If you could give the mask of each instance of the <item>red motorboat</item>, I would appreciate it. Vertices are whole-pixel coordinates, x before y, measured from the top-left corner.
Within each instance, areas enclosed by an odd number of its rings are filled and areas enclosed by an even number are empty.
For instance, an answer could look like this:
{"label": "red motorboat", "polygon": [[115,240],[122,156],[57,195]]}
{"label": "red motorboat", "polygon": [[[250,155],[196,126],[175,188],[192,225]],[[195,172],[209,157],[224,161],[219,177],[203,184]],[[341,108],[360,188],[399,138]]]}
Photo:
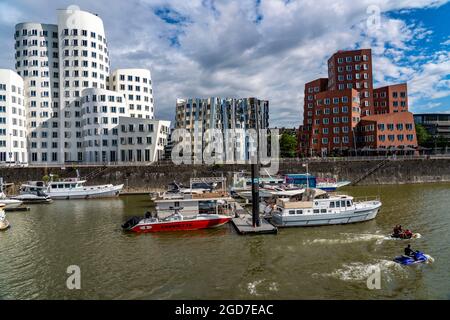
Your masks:
{"label": "red motorboat", "polygon": [[154,217],[148,217],[142,218],[134,217],[128,220],[122,227],[124,230],[142,233],[153,232],[182,231],[194,230],[217,227],[226,223],[232,218],[228,216],[216,214],[200,214],[196,216],[184,216],[178,213],[178,212],[166,218],[162,219]]}
{"label": "red motorboat", "polygon": [[121,226],[126,231],[130,231],[143,233],[150,232],[179,231],[195,230],[216,227],[220,226],[230,221],[236,207],[232,204],[233,200],[227,193],[213,192],[201,194],[185,194],[182,199],[161,199],[155,201],[156,207],[156,212],[151,213],[147,212],[144,217],[132,217]]}

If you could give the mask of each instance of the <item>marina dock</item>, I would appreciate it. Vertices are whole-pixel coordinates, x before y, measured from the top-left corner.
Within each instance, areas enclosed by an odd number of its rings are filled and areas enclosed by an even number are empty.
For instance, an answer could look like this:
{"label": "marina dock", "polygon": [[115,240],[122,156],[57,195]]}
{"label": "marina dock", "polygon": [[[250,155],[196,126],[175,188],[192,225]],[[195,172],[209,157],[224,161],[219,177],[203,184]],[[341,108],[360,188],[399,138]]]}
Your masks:
{"label": "marina dock", "polygon": [[30,211],[30,207],[18,207],[14,208],[5,208],[4,211],[6,212],[10,212],[25,211]]}
{"label": "marina dock", "polygon": [[249,213],[243,208],[238,204],[235,205],[237,206],[236,210],[238,217],[233,218],[231,221],[237,232],[241,235],[246,235],[269,234],[276,234],[278,231],[277,227],[274,226],[265,220],[266,219],[261,218],[259,227],[253,227],[252,222],[252,217],[250,213]]}

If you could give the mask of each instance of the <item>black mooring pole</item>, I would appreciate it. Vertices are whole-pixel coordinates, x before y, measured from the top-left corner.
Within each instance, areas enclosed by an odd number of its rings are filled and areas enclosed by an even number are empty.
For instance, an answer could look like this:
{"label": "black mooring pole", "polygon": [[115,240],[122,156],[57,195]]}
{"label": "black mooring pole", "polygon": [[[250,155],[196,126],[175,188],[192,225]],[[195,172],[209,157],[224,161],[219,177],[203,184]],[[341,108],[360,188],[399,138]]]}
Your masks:
{"label": "black mooring pole", "polygon": [[255,125],[257,134],[256,151],[256,163],[252,163],[251,166],[252,190],[252,223],[253,227],[260,227],[259,210],[259,172],[260,168],[259,149],[259,123],[258,108],[257,101],[256,101],[255,111],[255,115],[256,121]]}
{"label": "black mooring pole", "polygon": [[253,227],[260,226],[259,215],[259,174],[258,176],[259,166],[256,164],[251,164],[251,168],[252,190],[252,223]]}

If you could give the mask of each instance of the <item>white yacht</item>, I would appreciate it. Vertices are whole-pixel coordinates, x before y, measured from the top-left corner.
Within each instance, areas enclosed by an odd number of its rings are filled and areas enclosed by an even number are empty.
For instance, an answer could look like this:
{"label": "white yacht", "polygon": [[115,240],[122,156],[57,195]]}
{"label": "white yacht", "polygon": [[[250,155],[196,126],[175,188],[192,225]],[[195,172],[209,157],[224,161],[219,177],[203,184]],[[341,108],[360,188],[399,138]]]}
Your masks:
{"label": "white yacht", "polygon": [[346,195],[331,195],[319,189],[307,189],[301,199],[297,200],[292,198],[277,198],[275,203],[266,205],[261,208],[266,216],[271,216],[271,223],[278,227],[290,227],[313,226],[353,223],[367,221],[375,218],[379,211],[382,204],[378,199],[374,200],[356,201],[353,197]]}
{"label": "white yacht", "polygon": [[118,196],[123,187],[123,184],[119,185],[105,184],[107,185],[101,185],[85,186],[86,180],[82,180],[78,178],[69,178],[58,181],[50,181],[47,183],[40,181],[32,181],[22,185],[21,188],[28,189],[34,188],[35,189],[43,192],[51,198],[56,200],[69,199],[86,199],[97,198],[114,197]]}

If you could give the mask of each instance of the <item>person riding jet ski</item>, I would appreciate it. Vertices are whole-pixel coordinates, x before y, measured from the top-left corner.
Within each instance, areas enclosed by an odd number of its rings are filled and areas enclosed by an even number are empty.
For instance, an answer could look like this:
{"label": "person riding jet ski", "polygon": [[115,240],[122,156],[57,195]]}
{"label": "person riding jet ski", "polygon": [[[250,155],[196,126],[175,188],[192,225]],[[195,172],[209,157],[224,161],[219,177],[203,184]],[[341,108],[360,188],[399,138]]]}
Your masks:
{"label": "person riding jet ski", "polygon": [[411,257],[415,259],[413,260],[416,260],[416,251],[415,251],[411,249],[411,245],[409,243],[408,245],[404,250],[405,256]]}
{"label": "person riding jet ski", "polygon": [[404,237],[409,239],[410,238],[414,235],[412,233],[408,228],[404,233]]}
{"label": "person riding jet ski", "polygon": [[401,232],[402,234],[402,229],[401,225],[396,225],[393,230],[393,235],[396,236],[400,236]]}

